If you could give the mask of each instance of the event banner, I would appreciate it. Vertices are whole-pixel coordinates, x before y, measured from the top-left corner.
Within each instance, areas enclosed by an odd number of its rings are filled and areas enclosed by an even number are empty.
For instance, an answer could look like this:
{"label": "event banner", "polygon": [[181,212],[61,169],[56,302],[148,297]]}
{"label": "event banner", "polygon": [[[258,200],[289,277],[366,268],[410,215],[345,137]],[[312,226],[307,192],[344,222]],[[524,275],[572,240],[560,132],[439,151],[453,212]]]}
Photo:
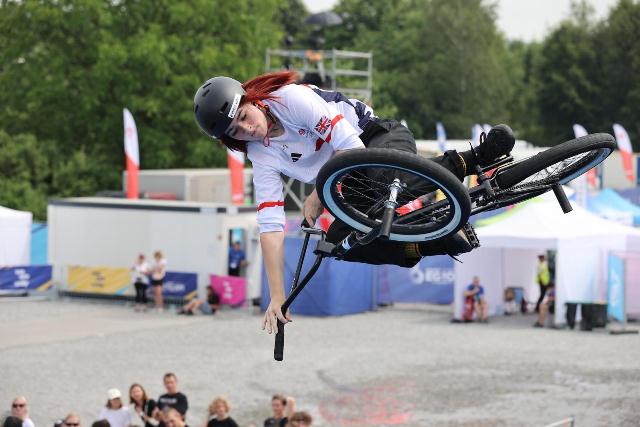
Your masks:
{"label": "event banner", "polygon": [[610,316],[621,322],[625,321],[625,299],[624,285],[625,271],[624,259],[613,254],[609,254],[608,259],[608,314]]}
{"label": "event banner", "polygon": [[72,292],[101,294],[114,295],[129,295],[133,293],[130,288],[131,280],[131,270],[126,268],[91,267],[75,266],[70,266],[68,270],[66,290]]}
{"label": "event banner", "polygon": [[220,303],[235,306],[243,304],[246,298],[246,280],[244,277],[224,276],[212,275],[210,277],[210,285],[220,298]]}
{"label": "event banner", "polygon": [[[108,295],[133,295],[134,291],[132,281],[132,273],[130,269],[125,268],[92,267],[70,266],[68,270],[67,291],[83,293],[90,293]],[[171,272],[167,272],[163,284],[163,296],[168,297],[178,297],[187,298],[195,295],[197,287],[197,273]],[[147,292],[152,292],[150,285]]]}
{"label": "event banner", "polygon": [[163,296],[168,297],[178,297],[188,299],[196,295],[197,289],[197,273],[179,272],[169,272],[166,273],[163,285]]}
{"label": "event banner", "polygon": [[379,266],[379,281],[378,302],[382,304],[397,302],[424,302],[440,304],[448,304],[452,302],[455,277],[452,257],[444,256],[424,257],[417,265],[410,269],[388,265]]}
{"label": "event banner", "polygon": [[52,282],[52,268],[47,264],[42,266],[28,266],[20,267],[0,268],[0,290],[5,291],[19,291],[34,290],[43,291],[49,288]]}

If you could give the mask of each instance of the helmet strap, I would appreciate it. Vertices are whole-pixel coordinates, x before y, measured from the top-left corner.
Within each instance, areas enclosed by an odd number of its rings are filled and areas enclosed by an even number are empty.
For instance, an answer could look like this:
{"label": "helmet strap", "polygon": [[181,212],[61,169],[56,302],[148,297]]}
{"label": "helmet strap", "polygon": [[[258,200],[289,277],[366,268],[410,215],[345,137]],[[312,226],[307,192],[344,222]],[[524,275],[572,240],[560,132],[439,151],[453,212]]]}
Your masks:
{"label": "helmet strap", "polygon": [[267,131],[265,136],[262,141],[263,146],[267,147],[270,146],[270,137],[269,135],[270,131],[277,121],[273,114],[272,114],[268,105],[259,100],[253,101],[253,104],[262,110],[265,114],[267,118],[268,123],[267,124]]}

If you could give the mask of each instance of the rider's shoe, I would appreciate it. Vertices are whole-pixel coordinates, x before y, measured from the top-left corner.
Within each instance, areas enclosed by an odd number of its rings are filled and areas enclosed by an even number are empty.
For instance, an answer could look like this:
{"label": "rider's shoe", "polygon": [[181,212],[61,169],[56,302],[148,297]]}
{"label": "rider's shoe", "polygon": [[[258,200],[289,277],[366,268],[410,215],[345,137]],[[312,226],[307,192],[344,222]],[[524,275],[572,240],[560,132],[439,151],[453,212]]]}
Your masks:
{"label": "rider's shoe", "polygon": [[481,167],[484,167],[493,163],[501,157],[509,154],[513,148],[515,143],[515,140],[512,129],[506,124],[500,124],[493,127],[486,136],[485,140],[480,143],[476,150],[478,158],[478,162]]}
{"label": "rider's shoe", "polygon": [[441,239],[419,243],[418,245],[419,251],[421,256],[440,255],[444,254],[452,256],[457,256],[461,254],[466,253],[480,246],[478,238],[472,225],[468,223],[456,233]]}

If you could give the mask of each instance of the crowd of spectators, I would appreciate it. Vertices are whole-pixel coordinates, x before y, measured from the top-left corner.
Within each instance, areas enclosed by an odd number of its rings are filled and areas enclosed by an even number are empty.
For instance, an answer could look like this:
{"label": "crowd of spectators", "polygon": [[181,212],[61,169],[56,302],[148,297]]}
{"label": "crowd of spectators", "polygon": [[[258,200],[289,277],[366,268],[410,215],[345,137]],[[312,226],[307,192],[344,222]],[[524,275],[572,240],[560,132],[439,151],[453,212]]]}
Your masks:
{"label": "crowd of spectators", "polygon": [[[186,415],[189,408],[188,397],[178,390],[178,377],[172,372],[164,374],[163,381],[166,392],[155,400],[149,397],[142,384],[134,383],[129,387],[129,396],[124,398],[120,390],[113,388],[107,391],[107,401],[102,409],[96,411],[96,418],[89,422],[80,419],[78,413],[70,412],[63,418],[52,422],[54,427],[189,427],[186,423]],[[295,399],[281,395],[273,395],[271,402],[271,415],[260,424],[249,424],[250,427],[307,427],[312,426],[313,419],[310,414],[304,411],[296,411]],[[223,396],[217,396],[209,403],[207,414],[203,414],[201,423],[197,427],[238,427],[239,425],[233,418],[231,414],[232,407],[228,399]],[[30,419],[27,399],[23,396],[18,396],[13,399],[10,412],[3,417],[1,427],[35,427],[34,422]]]}

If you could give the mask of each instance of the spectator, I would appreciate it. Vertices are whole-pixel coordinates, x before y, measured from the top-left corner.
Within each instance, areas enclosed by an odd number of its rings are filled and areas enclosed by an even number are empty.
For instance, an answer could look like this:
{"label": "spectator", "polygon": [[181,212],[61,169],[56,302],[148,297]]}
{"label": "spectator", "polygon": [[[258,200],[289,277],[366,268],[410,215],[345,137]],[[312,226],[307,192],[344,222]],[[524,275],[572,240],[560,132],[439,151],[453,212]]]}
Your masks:
{"label": "spectator", "polygon": [[18,396],[13,399],[11,407],[11,416],[19,418],[22,422],[22,427],[34,427],[33,421],[29,418],[28,411],[28,402],[24,396]]}
{"label": "spectator", "polygon": [[20,418],[15,416],[9,415],[4,419],[3,423],[3,427],[22,427],[23,423],[23,422]]}
{"label": "spectator", "polygon": [[166,275],[166,271],[167,261],[163,256],[162,252],[158,250],[154,254],[154,263],[151,269],[151,283],[153,287],[154,292],[154,296],[155,306],[157,311],[163,311],[163,300],[162,289],[164,280]]}
{"label": "spectator", "polygon": [[74,413],[69,413],[63,420],[63,426],[66,427],[82,427],[80,419],[78,415]]}
{"label": "spectator", "polygon": [[157,406],[155,400],[149,399],[143,387],[139,383],[135,383],[130,386],[129,393],[129,402],[131,406],[132,413],[138,414],[145,427],[155,427],[158,425],[158,421],[152,417]]}
{"label": "spectator", "polygon": [[539,262],[537,274],[536,278],[539,285],[540,291],[540,295],[536,304],[535,311],[539,313],[539,307],[545,296],[546,291],[550,280],[550,276],[549,269],[545,254],[539,254],[538,257]]}
{"label": "spectator", "polygon": [[108,421],[106,420],[99,420],[92,423],[91,427],[111,427]]}
{"label": "spectator", "polygon": [[300,411],[292,414],[289,420],[288,427],[308,427],[312,426],[312,422],[313,420],[312,416],[308,413],[304,411]]}
{"label": "spectator", "polygon": [[105,408],[103,408],[98,417],[99,420],[107,420],[111,427],[129,427],[132,423],[131,414],[128,408],[123,405],[121,392],[117,389],[113,388],[108,390],[108,400]]}
{"label": "spectator", "polygon": [[136,312],[142,309],[147,310],[147,298],[146,293],[149,282],[148,276],[150,272],[150,265],[145,261],[145,257],[143,254],[139,254],[137,261],[131,269],[134,273],[134,284],[136,295],[134,308]]}
{"label": "spectator", "polygon": [[241,248],[240,242],[236,241],[229,249],[229,254],[228,259],[229,263],[228,268],[228,276],[240,276],[240,269],[248,264],[245,253]]}
{"label": "spectator", "polygon": [[208,420],[207,427],[238,427],[238,425],[229,414],[231,408],[227,399],[221,396],[215,398],[209,406],[208,411],[209,416]]}
{"label": "spectator", "polygon": [[473,298],[474,305],[479,322],[486,323],[488,322],[488,305],[484,296],[484,289],[480,283],[480,280],[478,276],[474,276],[471,284],[469,284],[464,292],[465,297]]}
{"label": "spectator", "polygon": [[174,408],[167,407],[161,412],[163,413],[162,418],[166,427],[188,427],[184,421],[184,417],[179,411]]}
{"label": "spectator", "polygon": [[186,418],[186,413],[188,409],[188,401],[186,396],[178,391],[177,384],[177,376],[173,373],[166,373],[163,378],[166,391],[166,393],[160,396],[158,400],[158,406],[161,411],[168,407],[176,409],[181,415],[184,421]]}
{"label": "spectator", "polygon": [[195,298],[183,306],[178,312],[178,314],[193,315],[195,310],[199,309],[204,314],[215,314],[220,306],[220,299],[218,295],[211,286],[207,286],[207,296],[206,301],[204,300]]}
{"label": "spectator", "polygon": [[289,418],[295,411],[295,400],[291,397],[286,397],[278,394],[273,396],[271,405],[272,407],[272,416],[264,421],[264,427],[286,427]]}
{"label": "spectator", "polygon": [[549,282],[546,288],[546,295],[543,301],[540,303],[537,321],[532,325],[535,327],[544,327],[548,312],[553,315],[555,312],[555,286],[553,282]]}

